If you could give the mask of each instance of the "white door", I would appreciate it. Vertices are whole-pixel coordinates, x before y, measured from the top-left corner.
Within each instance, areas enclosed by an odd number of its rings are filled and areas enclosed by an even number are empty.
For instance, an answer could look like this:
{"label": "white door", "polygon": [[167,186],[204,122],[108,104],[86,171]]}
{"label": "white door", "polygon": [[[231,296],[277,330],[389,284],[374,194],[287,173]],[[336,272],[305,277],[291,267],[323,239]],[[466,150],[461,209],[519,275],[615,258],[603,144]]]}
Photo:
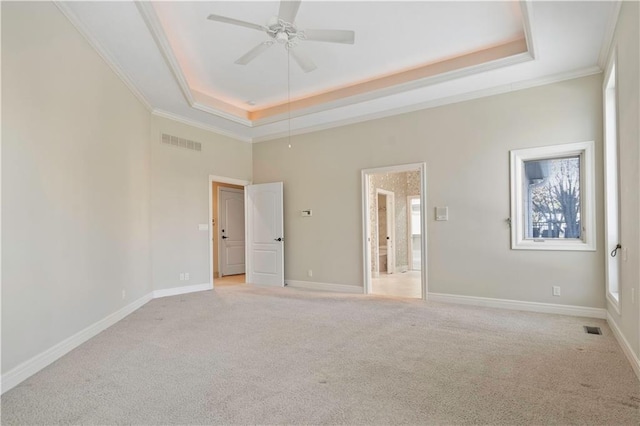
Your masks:
{"label": "white door", "polygon": [[246,186],[247,224],[247,260],[246,279],[247,283],[284,286],[284,252],[283,247],[284,243],[283,224],[283,182],[271,183]]}
{"label": "white door", "polygon": [[245,244],[244,191],[239,189],[229,188],[219,188],[219,200],[220,258],[220,272],[221,276],[241,274],[245,273]]}

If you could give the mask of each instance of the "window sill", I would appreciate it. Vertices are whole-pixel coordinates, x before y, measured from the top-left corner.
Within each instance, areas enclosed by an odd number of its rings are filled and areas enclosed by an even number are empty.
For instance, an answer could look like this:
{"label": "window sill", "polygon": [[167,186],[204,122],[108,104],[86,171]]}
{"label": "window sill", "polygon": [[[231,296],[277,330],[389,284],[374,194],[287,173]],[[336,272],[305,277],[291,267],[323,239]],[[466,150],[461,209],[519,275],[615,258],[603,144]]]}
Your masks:
{"label": "window sill", "polygon": [[613,307],[617,313],[619,316],[620,314],[620,307],[619,296],[619,292],[612,292],[608,291],[607,294],[607,298],[610,303]]}
{"label": "window sill", "polygon": [[579,240],[564,240],[535,238],[537,239],[526,239],[517,241],[512,244],[512,249],[517,250],[536,250],[559,251],[596,251],[596,247],[592,244]]}

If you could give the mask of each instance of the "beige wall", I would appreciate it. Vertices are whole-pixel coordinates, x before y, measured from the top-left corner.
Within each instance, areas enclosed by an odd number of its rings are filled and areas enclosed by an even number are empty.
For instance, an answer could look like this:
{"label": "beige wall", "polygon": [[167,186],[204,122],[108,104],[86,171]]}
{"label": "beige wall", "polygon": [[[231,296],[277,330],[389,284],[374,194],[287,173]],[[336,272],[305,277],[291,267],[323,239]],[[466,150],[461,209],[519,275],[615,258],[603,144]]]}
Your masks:
{"label": "beige wall", "polygon": [[[596,212],[598,223],[602,223],[602,204],[601,75],[597,75],[534,88],[294,137],[290,149],[285,139],[255,144],[253,150],[254,182],[283,181],[285,210],[285,278],[295,280],[307,280],[306,270],[314,269],[313,281],[363,286],[361,169],[425,161],[427,165],[427,229],[429,290],[433,292],[604,308],[604,289],[603,230],[601,224],[597,230],[598,252],[511,251],[509,228],[505,221],[509,214],[509,150],[539,146],[594,140],[596,144]],[[433,207],[449,206],[449,222],[434,222]],[[300,218],[298,212],[305,208],[313,208],[312,218]],[[552,285],[562,286],[562,297],[552,297]]]}
{"label": "beige wall", "polygon": [[151,291],[149,245],[149,113],[52,3],[2,2],[2,339],[2,373],[9,370],[147,294]]}
{"label": "beige wall", "polygon": [[[2,267],[2,374],[155,290],[209,283],[209,231],[198,231],[198,224],[209,224],[209,175],[251,180],[251,145],[150,114],[52,3],[2,2],[2,208]],[[162,132],[203,143],[201,152],[178,148],[159,142]],[[179,272],[190,272],[190,281],[179,281]]]}
{"label": "beige wall", "polygon": [[[618,122],[620,169],[620,216],[621,244],[627,251],[629,260],[621,262],[620,297],[620,316],[613,307],[608,306],[609,313],[629,343],[636,356],[640,357],[640,311],[639,307],[640,291],[640,172],[640,152],[639,148],[640,134],[639,122],[640,118],[639,100],[640,96],[640,28],[640,8],[638,2],[623,2],[614,38],[613,50],[617,51],[618,95]],[[635,302],[631,298],[631,291],[635,291]]]}
{"label": "beige wall", "polygon": [[[152,280],[155,290],[210,283],[209,268],[209,231],[198,231],[198,224],[210,224],[209,211],[209,175],[231,178],[247,181],[251,180],[252,148],[249,144],[153,115],[151,122],[150,140],[151,152],[151,213]],[[162,132],[202,143],[202,151],[198,152],[160,143]],[[179,281],[179,275],[184,272],[190,273],[190,281]]]}

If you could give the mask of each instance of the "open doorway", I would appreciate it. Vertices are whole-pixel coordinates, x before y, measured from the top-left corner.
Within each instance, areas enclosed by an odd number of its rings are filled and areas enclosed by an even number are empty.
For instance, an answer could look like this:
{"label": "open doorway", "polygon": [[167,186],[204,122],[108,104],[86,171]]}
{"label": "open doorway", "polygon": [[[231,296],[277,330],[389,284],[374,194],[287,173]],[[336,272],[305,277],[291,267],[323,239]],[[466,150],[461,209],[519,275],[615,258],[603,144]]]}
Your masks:
{"label": "open doorway", "polygon": [[209,230],[210,246],[210,274],[212,285],[219,286],[245,284],[245,220],[246,210],[244,204],[244,188],[249,182],[230,178],[215,176],[209,176],[209,211],[210,225]]}
{"label": "open doorway", "polygon": [[364,270],[365,290],[366,294],[374,294],[426,299],[427,290],[426,273],[426,248],[424,210],[426,195],[426,167],[423,163],[362,170],[363,196]]}

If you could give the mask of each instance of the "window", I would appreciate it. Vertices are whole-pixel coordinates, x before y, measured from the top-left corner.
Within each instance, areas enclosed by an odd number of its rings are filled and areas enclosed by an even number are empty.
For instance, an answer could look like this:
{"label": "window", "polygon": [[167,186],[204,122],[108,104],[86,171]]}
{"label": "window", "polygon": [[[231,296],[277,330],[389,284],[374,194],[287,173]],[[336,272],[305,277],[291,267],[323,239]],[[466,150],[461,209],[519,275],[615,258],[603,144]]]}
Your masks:
{"label": "window", "polygon": [[619,149],[617,123],[616,54],[614,54],[609,62],[605,76],[604,89],[604,143],[605,213],[605,232],[606,280],[607,298],[619,314],[620,312],[620,259],[623,255],[618,255],[620,244],[622,239],[620,231],[620,210],[619,183]]}
{"label": "window", "polygon": [[594,176],[593,142],[579,143],[511,151],[511,217],[512,249],[545,250],[586,250],[595,251]]}

